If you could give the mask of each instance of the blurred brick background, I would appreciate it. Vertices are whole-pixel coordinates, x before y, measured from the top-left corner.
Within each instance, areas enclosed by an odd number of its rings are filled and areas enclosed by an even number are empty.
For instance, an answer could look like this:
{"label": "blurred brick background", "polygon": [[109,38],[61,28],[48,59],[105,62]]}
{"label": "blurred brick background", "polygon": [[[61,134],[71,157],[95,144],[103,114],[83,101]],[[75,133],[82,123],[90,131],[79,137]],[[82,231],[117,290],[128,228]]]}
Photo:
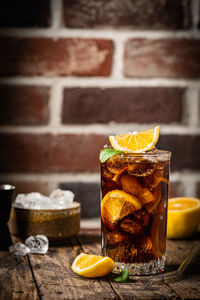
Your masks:
{"label": "blurred brick background", "polygon": [[134,130],[148,129],[157,124],[161,125],[159,147],[172,150],[171,186],[170,195],[200,196],[200,33],[200,0],[194,0],[97,0],[43,0],[15,1],[7,0],[0,3],[0,172],[0,182],[13,182],[17,188],[17,193],[36,191],[47,194],[55,187],[69,188],[75,192],[77,201],[82,203],[82,218],[94,218],[99,216],[99,152],[103,145],[108,142],[108,135]]}

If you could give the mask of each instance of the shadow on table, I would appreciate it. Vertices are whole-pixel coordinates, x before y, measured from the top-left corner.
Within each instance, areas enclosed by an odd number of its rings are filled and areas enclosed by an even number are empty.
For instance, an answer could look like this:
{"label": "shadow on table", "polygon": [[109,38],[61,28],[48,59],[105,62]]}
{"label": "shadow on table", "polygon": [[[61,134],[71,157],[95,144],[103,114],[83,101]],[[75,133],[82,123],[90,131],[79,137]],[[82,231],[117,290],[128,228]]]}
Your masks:
{"label": "shadow on table", "polygon": [[10,232],[8,227],[7,224],[0,224],[0,251],[6,251],[8,250],[10,245],[12,245],[12,242]]}

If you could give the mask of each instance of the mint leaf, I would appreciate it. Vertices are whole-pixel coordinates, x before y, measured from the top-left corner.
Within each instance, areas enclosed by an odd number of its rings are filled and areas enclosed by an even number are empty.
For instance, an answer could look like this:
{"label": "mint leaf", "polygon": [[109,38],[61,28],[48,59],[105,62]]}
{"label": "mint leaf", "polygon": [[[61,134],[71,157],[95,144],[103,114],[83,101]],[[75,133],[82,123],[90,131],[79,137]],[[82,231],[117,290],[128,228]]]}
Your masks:
{"label": "mint leaf", "polygon": [[123,269],[119,276],[114,279],[115,282],[124,283],[128,281],[129,279],[129,273],[128,269],[124,268],[126,269]]}
{"label": "mint leaf", "polygon": [[108,148],[101,150],[99,158],[102,163],[103,163],[108,159],[114,155],[121,153],[122,153],[122,151],[118,151],[111,148]]}

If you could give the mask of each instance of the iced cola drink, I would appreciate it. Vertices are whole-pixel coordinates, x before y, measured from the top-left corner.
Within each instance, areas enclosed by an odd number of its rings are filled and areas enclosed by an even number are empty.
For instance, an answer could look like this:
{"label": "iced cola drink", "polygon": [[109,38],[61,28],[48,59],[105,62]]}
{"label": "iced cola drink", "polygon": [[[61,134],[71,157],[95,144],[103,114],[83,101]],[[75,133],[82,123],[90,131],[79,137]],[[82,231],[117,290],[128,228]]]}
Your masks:
{"label": "iced cola drink", "polygon": [[102,232],[102,249],[103,255],[111,257],[115,263],[115,267],[114,271],[119,272],[123,266],[128,268],[130,273],[134,275],[151,274],[155,274],[163,271],[165,262],[166,236],[168,195],[169,177],[170,152],[155,149],[144,153],[138,154],[119,153],[111,157],[105,162],[101,164],[101,191],[102,195],[101,208]]}

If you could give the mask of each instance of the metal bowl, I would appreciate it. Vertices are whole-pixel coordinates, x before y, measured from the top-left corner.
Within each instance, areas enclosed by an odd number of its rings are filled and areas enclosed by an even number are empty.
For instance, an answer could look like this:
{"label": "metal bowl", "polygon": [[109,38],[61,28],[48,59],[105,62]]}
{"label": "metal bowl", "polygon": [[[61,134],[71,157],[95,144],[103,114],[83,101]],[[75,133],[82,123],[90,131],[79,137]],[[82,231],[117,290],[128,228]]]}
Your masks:
{"label": "metal bowl", "polygon": [[43,234],[47,236],[50,242],[55,243],[65,240],[70,237],[78,233],[80,229],[80,212],[81,210],[80,203],[76,202],[73,202],[74,206],[73,208],[62,209],[58,210],[46,210],[26,209],[22,208],[12,207],[11,214],[9,222],[9,226],[11,234],[20,238],[24,239],[30,235]]}

